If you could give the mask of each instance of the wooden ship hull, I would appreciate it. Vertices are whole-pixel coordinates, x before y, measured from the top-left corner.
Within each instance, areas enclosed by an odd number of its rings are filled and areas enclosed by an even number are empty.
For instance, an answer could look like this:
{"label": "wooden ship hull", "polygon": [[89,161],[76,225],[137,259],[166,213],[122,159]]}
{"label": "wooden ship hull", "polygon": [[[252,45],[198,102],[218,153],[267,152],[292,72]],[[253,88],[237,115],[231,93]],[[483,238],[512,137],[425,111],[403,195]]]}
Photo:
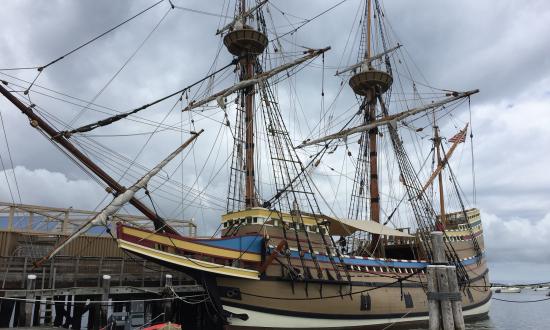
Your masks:
{"label": "wooden ship hull", "polygon": [[[428,320],[428,309],[426,267],[429,263],[424,260],[364,257],[347,255],[333,256],[333,260],[325,253],[315,250],[315,256],[304,253],[301,257],[296,248],[296,240],[288,239],[289,250],[281,251],[277,246],[282,230],[274,222],[260,217],[261,211],[256,211],[258,224],[250,223],[240,228],[242,234],[218,239],[191,239],[156,233],[123,225],[118,226],[118,243],[120,248],[146,259],[189,274],[205,285],[214,301],[218,301],[226,313],[228,324],[238,327],[269,328],[332,328],[375,327],[395,323],[424,322]],[[477,256],[472,246],[472,233],[483,252],[483,233],[478,209],[467,210],[469,231],[463,223],[445,231],[447,239],[453,246],[469,276],[469,283],[463,286],[461,294],[465,318],[481,317],[489,312],[491,291],[486,287],[489,283],[487,265],[483,254]],[[395,236],[387,236],[384,244],[387,255],[399,250],[399,242]],[[264,235],[243,233],[262,233],[254,226],[263,226]],[[306,272],[296,274],[301,268],[303,260]]]}

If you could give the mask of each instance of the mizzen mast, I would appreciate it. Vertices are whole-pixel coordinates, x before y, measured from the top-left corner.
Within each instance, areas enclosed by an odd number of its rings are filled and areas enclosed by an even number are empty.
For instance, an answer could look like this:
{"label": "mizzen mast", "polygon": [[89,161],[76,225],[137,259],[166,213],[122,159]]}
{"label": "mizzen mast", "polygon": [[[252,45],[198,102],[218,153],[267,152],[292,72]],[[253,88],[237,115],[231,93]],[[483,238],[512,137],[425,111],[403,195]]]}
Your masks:
{"label": "mizzen mast", "polygon": [[[255,75],[254,70],[257,56],[263,52],[267,45],[268,41],[267,36],[261,32],[246,24],[247,14],[245,0],[241,0],[239,7],[239,14],[236,18],[233,26],[233,30],[226,34],[224,38],[224,44],[230,53],[241,58],[239,63],[241,71],[240,79],[241,81],[253,79]],[[254,138],[254,99],[255,89],[253,85],[244,90],[245,140],[245,162],[244,166],[245,172],[245,207],[248,208],[258,206],[255,189]]]}
{"label": "mizzen mast", "polygon": [[[444,229],[446,225],[445,208],[444,195],[443,180],[441,170],[438,174],[439,201],[440,203],[440,222]],[[434,142],[436,153],[438,168],[442,167],[442,161],[440,152],[441,138],[439,134],[439,127],[435,123],[435,115],[434,117]]]}

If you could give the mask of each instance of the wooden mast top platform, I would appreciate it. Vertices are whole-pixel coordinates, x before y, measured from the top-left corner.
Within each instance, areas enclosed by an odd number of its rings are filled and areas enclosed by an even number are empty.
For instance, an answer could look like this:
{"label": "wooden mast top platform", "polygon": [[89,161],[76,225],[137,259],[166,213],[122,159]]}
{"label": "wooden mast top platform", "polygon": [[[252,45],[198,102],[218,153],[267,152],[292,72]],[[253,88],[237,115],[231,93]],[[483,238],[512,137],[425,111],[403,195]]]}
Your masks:
{"label": "wooden mast top platform", "polygon": [[266,35],[248,26],[243,26],[242,28],[238,28],[226,34],[223,40],[224,44],[232,55],[238,56],[249,55],[259,55],[264,51],[268,43],[268,39]]}

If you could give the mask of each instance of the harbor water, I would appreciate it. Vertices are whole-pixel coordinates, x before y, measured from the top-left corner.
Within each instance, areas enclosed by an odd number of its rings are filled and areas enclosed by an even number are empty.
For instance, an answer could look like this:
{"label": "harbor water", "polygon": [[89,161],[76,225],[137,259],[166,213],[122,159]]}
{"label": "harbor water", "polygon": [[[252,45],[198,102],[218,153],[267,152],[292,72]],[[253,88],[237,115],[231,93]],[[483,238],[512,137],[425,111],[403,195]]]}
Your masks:
{"label": "harbor water", "polygon": [[546,295],[549,291],[534,291],[530,289],[523,289],[521,293],[494,293],[491,308],[488,318],[468,325],[466,329],[473,330],[497,329],[500,330],[535,330],[550,329],[550,300],[528,303],[514,303],[495,300],[498,299],[517,301],[525,301],[538,300],[548,298]]}
{"label": "harbor water", "polygon": [[[514,303],[495,300],[498,299],[516,301],[525,301],[538,300],[548,298],[546,295],[549,291],[534,291],[530,289],[523,289],[521,293],[494,293],[491,307],[489,317],[484,319],[465,324],[467,330],[537,330],[550,329],[550,300],[528,303]],[[427,328],[416,328],[411,330],[424,330]]]}

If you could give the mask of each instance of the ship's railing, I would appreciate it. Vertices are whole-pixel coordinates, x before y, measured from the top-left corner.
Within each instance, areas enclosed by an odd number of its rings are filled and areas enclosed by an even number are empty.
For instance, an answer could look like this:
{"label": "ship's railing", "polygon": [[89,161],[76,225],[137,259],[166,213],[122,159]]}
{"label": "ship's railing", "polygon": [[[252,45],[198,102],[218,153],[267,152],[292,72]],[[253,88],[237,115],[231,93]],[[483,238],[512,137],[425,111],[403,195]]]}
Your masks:
{"label": "ship's railing", "polygon": [[[75,209],[71,207],[69,208],[61,208],[0,202],[0,230],[21,232],[40,233],[71,234],[97,213],[93,211]],[[113,223],[117,221],[122,221],[140,227],[148,229],[153,229],[153,224],[149,219],[143,216],[124,214],[119,214],[115,216]],[[193,220],[188,220],[168,219],[167,223],[185,236],[190,236],[194,237],[196,234],[196,226]],[[104,227],[96,227],[88,231],[86,235],[99,236],[108,236]],[[113,232],[115,228],[110,228]]]}
{"label": "ship's railing", "polygon": [[[446,229],[465,229],[468,221],[470,223],[474,222],[479,218],[480,214],[479,210],[475,208],[472,208],[467,210],[466,211],[467,220],[464,216],[464,212],[460,211],[445,214],[445,219],[447,224]],[[437,218],[439,221],[440,217],[438,214]]]}

